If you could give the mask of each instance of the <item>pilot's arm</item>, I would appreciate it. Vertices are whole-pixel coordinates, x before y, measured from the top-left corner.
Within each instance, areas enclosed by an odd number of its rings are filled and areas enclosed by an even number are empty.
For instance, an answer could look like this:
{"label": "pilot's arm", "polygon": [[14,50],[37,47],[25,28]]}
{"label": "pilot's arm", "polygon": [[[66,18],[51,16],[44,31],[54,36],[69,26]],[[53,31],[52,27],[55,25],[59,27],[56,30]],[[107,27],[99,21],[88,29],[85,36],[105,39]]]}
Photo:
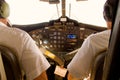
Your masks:
{"label": "pilot's arm", "polygon": [[107,49],[109,40],[110,30],[108,30],[98,33],[90,35],[83,43],[83,44],[76,54],[73,58],[71,62],[68,64],[67,68],[69,73],[68,74],[68,80],[73,80],[73,78],[82,79],[88,76],[90,71],[90,67],[93,59],[95,57],[96,53],[98,53],[106,49]]}
{"label": "pilot's arm", "polygon": [[43,54],[37,46],[31,37],[26,33],[27,34],[23,36],[24,38],[23,53],[21,59],[22,57],[21,61],[22,59],[22,66],[27,78],[27,80],[49,80],[47,78],[46,71],[50,66],[49,62],[48,62]]}

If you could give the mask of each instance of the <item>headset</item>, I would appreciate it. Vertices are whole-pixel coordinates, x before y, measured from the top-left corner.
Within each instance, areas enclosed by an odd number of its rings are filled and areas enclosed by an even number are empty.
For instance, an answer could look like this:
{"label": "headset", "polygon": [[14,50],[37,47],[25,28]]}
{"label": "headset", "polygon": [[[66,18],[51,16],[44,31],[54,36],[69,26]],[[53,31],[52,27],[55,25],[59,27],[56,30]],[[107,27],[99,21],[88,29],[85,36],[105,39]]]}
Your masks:
{"label": "headset", "polygon": [[3,0],[1,0],[0,3],[0,18],[7,18],[8,17],[10,13],[10,9],[8,3]]}

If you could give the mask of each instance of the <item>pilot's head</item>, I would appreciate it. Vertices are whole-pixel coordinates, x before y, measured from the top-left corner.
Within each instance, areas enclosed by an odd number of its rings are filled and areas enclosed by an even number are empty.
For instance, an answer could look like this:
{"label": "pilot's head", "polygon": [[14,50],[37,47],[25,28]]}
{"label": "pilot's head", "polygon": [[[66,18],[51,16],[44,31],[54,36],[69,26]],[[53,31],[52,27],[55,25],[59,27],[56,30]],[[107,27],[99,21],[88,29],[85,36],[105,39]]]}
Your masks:
{"label": "pilot's head", "polygon": [[0,0],[0,22],[2,22],[7,25],[8,25],[8,20],[7,19],[10,13],[9,5],[8,4],[5,0]]}
{"label": "pilot's head", "polygon": [[105,4],[104,5],[104,9],[103,14],[105,21],[106,19],[108,29],[111,29],[112,23],[113,15],[115,4],[117,0],[107,0]]}
{"label": "pilot's head", "polygon": [[9,15],[9,11],[10,13],[9,5],[4,1],[6,0],[0,0],[0,18],[7,18]]}

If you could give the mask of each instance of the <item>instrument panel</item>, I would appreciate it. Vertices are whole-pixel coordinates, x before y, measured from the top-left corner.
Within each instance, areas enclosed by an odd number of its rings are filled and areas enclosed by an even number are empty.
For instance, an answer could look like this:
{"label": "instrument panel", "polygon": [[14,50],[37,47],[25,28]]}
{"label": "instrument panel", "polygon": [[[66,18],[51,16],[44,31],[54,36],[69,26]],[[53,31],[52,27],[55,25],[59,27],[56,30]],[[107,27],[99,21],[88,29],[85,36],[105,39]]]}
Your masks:
{"label": "instrument panel", "polygon": [[66,19],[68,20],[66,21],[67,20],[63,21],[65,20],[60,21],[61,19],[57,20],[54,20],[49,23],[49,24],[44,27],[43,28],[34,30],[28,33],[32,36],[32,37],[37,43],[38,46],[42,46],[41,45],[43,46],[50,51],[54,53],[61,53],[65,54],[74,50],[78,48],[80,48],[80,47],[82,44],[85,38],[89,35],[96,32],[95,30],[90,29],[83,27],[85,26],[81,26],[75,21]]}

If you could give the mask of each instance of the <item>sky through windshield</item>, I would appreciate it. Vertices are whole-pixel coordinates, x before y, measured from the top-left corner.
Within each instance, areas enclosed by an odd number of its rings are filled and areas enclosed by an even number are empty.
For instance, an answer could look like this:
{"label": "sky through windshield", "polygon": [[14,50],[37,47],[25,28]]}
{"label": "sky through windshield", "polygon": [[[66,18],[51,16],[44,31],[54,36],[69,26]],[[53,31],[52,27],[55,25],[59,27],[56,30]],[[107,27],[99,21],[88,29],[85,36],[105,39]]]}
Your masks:
{"label": "sky through windshield", "polygon": [[[55,4],[50,4],[46,2],[43,2],[39,0],[5,0],[9,3],[11,11],[10,14],[9,18],[12,24],[32,24],[36,23],[47,22],[52,19],[56,19],[60,17],[61,15],[61,3],[57,5]],[[103,13],[102,15],[103,10],[103,6],[106,0],[94,0],[82,1],[70,0],[66,0],[66,14],[67,16],[80,22],[89,24],[102,26],[106,26],[105,20],[103,18]],[[58,8],[58,13],[57,10],[57,6]]]}

